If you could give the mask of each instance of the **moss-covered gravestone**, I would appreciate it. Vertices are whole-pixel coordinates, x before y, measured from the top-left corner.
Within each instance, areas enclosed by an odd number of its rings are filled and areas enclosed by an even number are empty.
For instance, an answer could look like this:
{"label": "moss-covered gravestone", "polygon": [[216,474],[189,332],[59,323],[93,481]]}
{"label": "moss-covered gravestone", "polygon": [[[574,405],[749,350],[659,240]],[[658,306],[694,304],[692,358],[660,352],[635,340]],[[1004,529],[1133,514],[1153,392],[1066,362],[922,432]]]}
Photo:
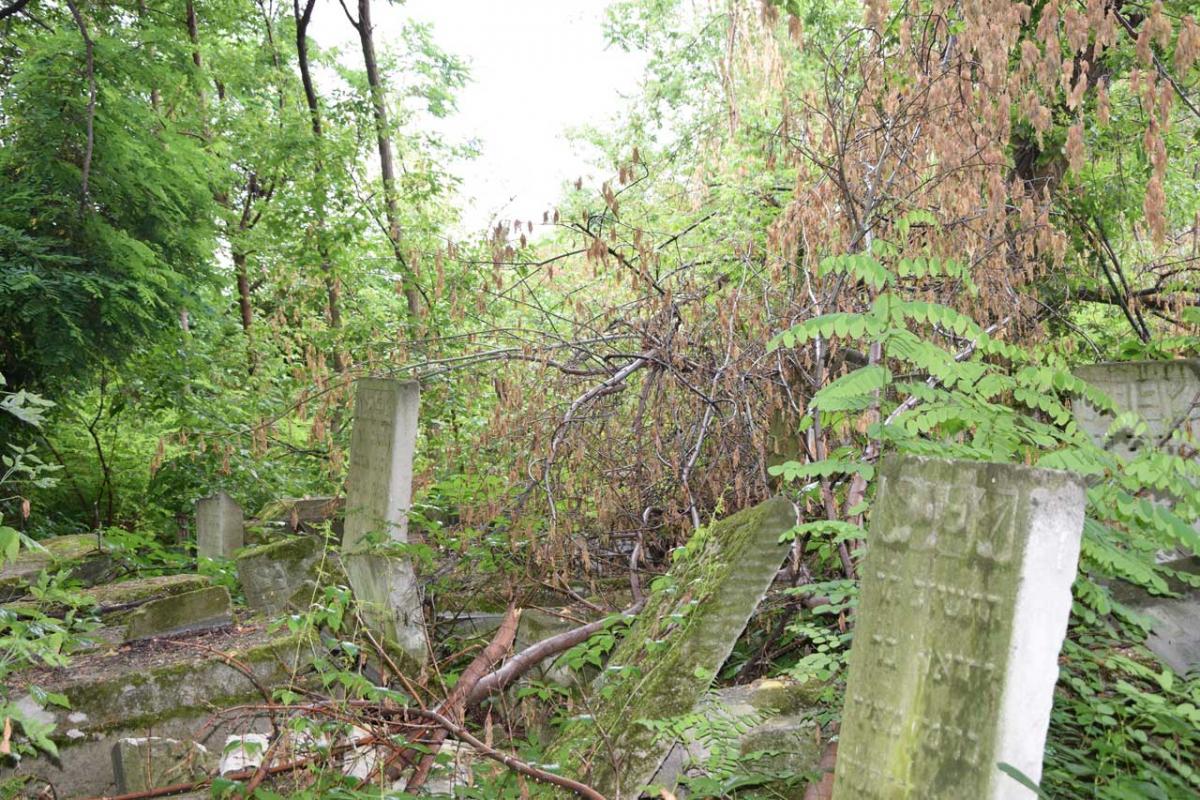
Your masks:
{"label": "moss-covered gravestone", "polygon": [[670,572],[656,581],[645,607],[613,654],[591,698],[597,716],[571,723],[551,749],[551,760],[613,800],[631,800],[652,778],[678,738],[670,731],[689,728],[688,718],[713,681],[785,559],[789,547],[779,539],[796,524],[796,512],[790,500],[776,498],[732,516],[696,533],[686,547],[677,550]]}
{"label": "moss-covered gravestone", "polygon": [[837,759],[834,797],[840,800],[957,800],[1032,799],[1035,795],[999,768],[1005,762],[1036,782],[1040,777],[1060,650],[1066,630],[1077,563],[1085,498],[1082,482],[1068,473],[1009,465],[898,457],[882,465],[865,560]]}
{"label": "moss-covered gravestone", "polygon": [[412,466],[417,430],[419,391],[418,383],[379,379],[361,379],[356,382],[356,403],[353,420],[342,556],[355,597],[362,604],[368,624],[393,645],[419,663],[424,662],[427,650],[424,622],[417,582],[409,559],[386,552],[386,545],[407,543],[408,512],[411,500]]}

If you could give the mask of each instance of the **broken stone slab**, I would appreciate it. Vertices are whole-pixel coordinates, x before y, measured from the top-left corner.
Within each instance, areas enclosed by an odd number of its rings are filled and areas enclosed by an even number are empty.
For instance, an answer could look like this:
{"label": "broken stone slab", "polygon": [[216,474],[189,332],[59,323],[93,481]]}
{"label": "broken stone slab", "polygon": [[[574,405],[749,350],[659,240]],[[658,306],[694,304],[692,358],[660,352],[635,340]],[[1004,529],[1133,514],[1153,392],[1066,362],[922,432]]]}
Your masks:
{"label": "broken stone slab", "polygon": [[701,721],[684,731],[685,740],[672,748],[649,783],[682,799],[686,794],[679,784],[683,777],[711,776],[731,767],[731,758],[736,757],[737,764],[733,769],[739,776],[758,779],[769,796],[790,796],[817,771],[823,746],[821,726],[815,718],[822,686],[775,679],[763,679],[750,684],[716,690],[701,701],[693,715]]}
{"label": "broken stone slab", "polygon": [[270,739],[267,735],[259,733],[250,733],[228,736],[222,749],[217,772],[222,776],[260,767],[265,759],[269,747]]}
{"label": "broken stone slab", "polygon": [[63,569],[70,569],[70,577],[81,582],[87,587],[103,581],[111,571],[112,559],[102,548],[102,539],[93,533],[52,537],[39,542],[43,549],[37,550],[21,550],[16,560],[0,569],[0,602],[7,602],[25,595],[42,571],[54,572]]}
{"label": "broken stone slab", "polygon": [[320,581],[320,569],[324,556],[324,541],[314,536],[299,536],[280,540],[244,550],[236,556],[237,574],[249,607],[273,615],[289,610],[306,610],[312,602]]}
{"label": "broken stone slab", "polygon": [[674,720],[691,713],[712,684],[786,557],[788,546],[779,539],[796,524],[796,510],[791,502],[779,496],[702,529],[675,553],[669,574],[656,581],[646,605],[612,655],[594,688],[595,719],[573,721],[550,748],[550,760],[613,800],[631,800],[650,781],[675,743],[643,723],[648,720]]}
{"label": "broken stone slab", "polygon": [[1077,567],[1085,501],[1083,481],[1069,473],[1011,465],[908,457],[886,459],[881,467],[862,578],[838,750],[834,796],[878,800],[906,797],[959,797],[983,800],[1031,800],[1035,795],[997,767],[1006,762],[1036,782],[1040,778],[1061,645],[1065,637]]}
{"label": "broken stone slab", "polygon": [[357,381],[347,488],[345,531],[341,555],[352,587],[369,626],[415,663],[424,664],[428,650],[419,587],[410,559],[380,550],[380,546],[406,544],[419,404],[419,388],[416,382],[365,378]]}
{"label": "broken stone slab", "polygon": [[207,748],[198,743],[156,736],[130,737],[119,739],[112,751],[114,780],[119,793],[135,793],[200,780],[211,772],[213,761]]}
{"label": "broken stone slab", "polygon": [[147,638],[169,636],[224,627],[232,623],[232,605],[228,590],[222,586],[212,586],[150,601],[134,610],[127,618],[126,641],[135,641]]}
{"label": "broken stone slab", "polygon": [[196,502],[196,532],[197,556],[204,558],[231,558],[238,549],[244,546],[245,527],[243,509],[229,494],[222,490]]}
{"label": "broken stone slab", "polygon": [[[255,683],[270,687],[289,686],[297,670],[308,662],[311,650],[299,636],[270,634],[265,625],[239,627],[205,637],[205,649],[161,642],[141,642],[116,651],[99,651],[74,657],[69,667],[26,670],[7,677],[12,696],[38,713],[45,722],[56,727],[51,735],[59,749],[61,758],[26,758],[13,768],[0,768],[0,784],[11,777],[40,776],[53,784],[60,798],[107,796],[118,794],[113,768],[112,749],[121,738],[159,736],[184,741],[196,739],[217,755],[227,735],[271,730],[268,717],[209,718],[216,710],[263,700]],[[33,686],[67,695],[71,708],[39,708],[30,695]],[[253,682],[233,664],[244,665],[254,677]]]}
{"label": "broken stone slab", "polygon": [[[139,605],[153,600],[203,588],[211,585],[211,580],[208,576],[189,574],[180,574],[136,579],[82,589],[78,593],[92,608],[92,612],[100,615],[106,624],[113,624],[121,621]],[[31,599],[8,604],[10,610],[32,612],[39,609],[39,604]]]}
{"label": "broken stone slab", "polygon": [[1146,435],[1135,436],[1129,431],[1116,432],[1110,441],[1105,439],[1115,417],[1096,408],[1083,400],[1076,404],[1074,415],[1079,424],[1096,442],[1127,458],[1131,457],[1147,446],[1154,446],[1174,428],[1195,435],[1200,434],[1200,360],[1187,360],[1106,363],[1077,367],[1074,372],[1077,377],[1101,391],[1111,399],[1119,412],[1136,412],[1146,421]]}

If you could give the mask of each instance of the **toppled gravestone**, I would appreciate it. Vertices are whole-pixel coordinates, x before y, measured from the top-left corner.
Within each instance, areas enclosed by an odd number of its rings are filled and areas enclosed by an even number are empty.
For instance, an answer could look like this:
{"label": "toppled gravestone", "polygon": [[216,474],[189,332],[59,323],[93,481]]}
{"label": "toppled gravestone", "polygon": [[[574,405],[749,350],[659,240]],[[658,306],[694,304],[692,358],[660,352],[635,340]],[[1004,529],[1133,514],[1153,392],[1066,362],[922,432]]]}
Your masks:
{"label": "toppled gravestone", "polygon": [[[1146,422],[1143,435],[1135,435],[1127,430],[1115,432],[1111,439],[1106,436],[1115,418],[1085,402],[1078,403],[1074,413],[1080,425],[1096,442],[1129,459],[1146,448],[1161,448],[1167,452],[1179,452],[1180,441],[1200,442],[1200,359],[1096,364],[1076,368],[1076,376],[1105,393],[1113,402],[1118,413],[1135,412]],[[1127,584],[1113,586],[1116,598],[1146,616],[1152,626],[1145,645],[1180,675],[1200,668],[1200,588],[1172,579],[1170,588],[1178,597],[1157,596]],[[1200,564],[1193,554],[1170,551],[1158,554],[1161,567],[1186,575],[1200,574]],[[1176,499],[1159,498],[1158,502],[1178,506]],[[1200,520],[1192,526],[1200,532]]]}
{"label": "toppled gravestone", "polygon": [[814,715],[821,686],[765,678],[750,684],[720,689],[703,698],[694,714],[697,721],[683,732],[685,740],[672,748],[649,783],[681,796],[679,784],[682,777],[732,772],[763,782],[770,796],[789,796],[797,791],[817,769],[822,749],[821,728]]}
{"label": "toppled gravestone", "polygon": [[130,641],[216,629],[232,623],[232,605],[228,590],[222,586],[213,586],[159,598],[141,605],[126,618],[126,641]]}
{"label": "toppled gravestone", "polygon": [[211,496],[196,501],[196,530],[197,556],[209,558],[228,558],[233,556],[234,552],[244,545],[244,517],[243,510],[231,496],[222,490]]}
{"label": "toppled gravestone", "polygon": [[108,577],[112,567],[112,558],[102,549],[102,540],[94,533],[50,537],[40,542],[41,549],[22,550],[14,561],[0,569],[0,602],[7,602],[25,595],[42,571],[53,572],[62,569],[69,569],[71,578],[89,586],[102,582]]}
{"label": "toppled gravestone", "polygon": [[322,533],[327,523],[334,534],[341,536],[344,531],[344,518],[345,502],[344,498],[328,496],[318,497],[288,498],[267,503],[258,513],[256,523],[263,526],[292,534],[317,534]]}
{"label": "toppled gravestone", "polygon": [[145,792],[152,789],[200,780],[211,771],[214,761],[207,748],[197,743],[156,736],[122,738],[114,745],[112,753],[114,781],[119,794]]}
{"label": "toppled gravestone", "polygon": [[406,544],[419,404],[419,388],[416,382],[365,378],[357,381],[347,488],[345,530],[341,555],[352,587],[369,626],[416,663],[425,663],[428,648],[419,589],[410,559],[378,550],[378,545]]}
{"label": "toppled gravestone", "polygon": [[796,510],[790,501],[777,497],[699,530],[684,548],[676,551],[673,565],[666,577],[657,580],[645,606],[614,653],[595,687],[597,712],[595,720],[574,720],[552,746],[549,759],[612,800],[631,800],[651,780],[676,742],[668,735],[660,735],[644,721],[677,720],[691,714],[717,675],[785,559],[789,547],[779,539],[796,524]]}
{"label": "toppled gravestone", "polygon": [[284,539],[244,550],[238,556],[236,561],[238,578],[250,608],[274,615],[289,609],[306,610],[311,603],[320,579],[319,573],[324,553],[323,539],[313,536],[298,536]]}
{"label": "toppled gravestone", "polygon": [[1069,473],[1010,465],[917,458],[891,458],[881,466],[862,579],[837,758],[834,797],[866,800],[904,798],[1030,799],[1035,795],[997,767],[1005,762],[1036,782],[1040,777],[1060,652],[1072,603],[1071,589],[1076,573],[1085,501],[1083,482]]}

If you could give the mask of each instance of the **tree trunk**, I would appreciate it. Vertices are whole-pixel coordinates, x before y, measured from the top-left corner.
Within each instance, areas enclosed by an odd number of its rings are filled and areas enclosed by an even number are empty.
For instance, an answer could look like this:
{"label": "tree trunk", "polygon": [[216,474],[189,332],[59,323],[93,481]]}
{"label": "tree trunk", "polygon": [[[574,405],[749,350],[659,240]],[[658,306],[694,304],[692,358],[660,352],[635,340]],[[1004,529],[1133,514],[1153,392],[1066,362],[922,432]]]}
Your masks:
{"label": "tree trunk", "polygon": [[408,307],[410,326],[416,323],[420,315],[419,296],[414,278],[407,265],[402,250],[402,235],[399,217],[395,167],[390,127],[386,103],[386,88],[380,75],[374,47],[370,0],[358,0],[358,21],[351,20],[359,34],[373,109],[382,178],[388,236],[399,272],[404,275],[404,290]]}
{"label": "tree trunk", "polygon": [[[319,102],[312,77],[308,53],[307,30],[315,4],[315,0],[307,0],[304,10],[300,9],[300,0],[292,0],[296,23],[297,57],[311,122],[311,128],[317,150],[317,156],[314,162],[313,175],[317,188],[317,200],[315,204],[315,214],[318,231],[317,244],[327,296],[328,323],[336,331],[342,327],[340,288],[340,283],[333,271],[324,234],[325,224],[323,159],[320,150],[323,134]],[[347,363],[340,346],[334,344],[333,361],[335,372],[342,373],[346,371]]]}

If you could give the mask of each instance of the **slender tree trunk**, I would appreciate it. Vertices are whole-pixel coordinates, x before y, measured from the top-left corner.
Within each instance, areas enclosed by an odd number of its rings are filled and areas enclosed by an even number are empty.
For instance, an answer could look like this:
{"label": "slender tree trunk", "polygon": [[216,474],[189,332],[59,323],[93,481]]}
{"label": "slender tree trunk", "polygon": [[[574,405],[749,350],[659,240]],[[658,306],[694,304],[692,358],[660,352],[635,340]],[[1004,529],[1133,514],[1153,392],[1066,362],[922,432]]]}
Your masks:
{"label": "slender tree trunk", "polygon": [[94,43],[89,34],[85,20],[77,4],[71,0],[67,0],[68,7],[75,21],[85,45],[86,73],[88,84],[88,101],[86,113],[86,141],[81,168],[80,213],[84,211],[88,202],[90,173],[94,149],[94,125],[97,96],[94,62]]}
{"label": "slender tree trunk", "polygon": [[402,247],[402,234],[399,216],[396,183],[396,174],[390,126],[386,102],[386,89],[379,71],[373,38],[373,29],[370,0],[358,0],[358,20],[350,19],[359,34],[373,109],[385,204],[385,215],[388,236],[399,271],[405,276],[404,288],[411,324],[415,324],[420,314],[419,295],[415,282],[404,257]]}
{"label": "slender tree trunk", "polygon": [[[300,0],[292,0],[296,23],[297,58],[311,123],[311,127],[317,150],[313,171],[317,190],[315,214],[318,229],[317,244],[327,295],[327,307],[329,326],[336,331],[342,327],[340,281],[333,272],[332,265],[324,235],[325,223],[323,158],[320,150],[323,139],[323,133],[319,102],[311,72],[308,52],[307,31],[316,0],[307,0],[303,12],[300,7]],[[340,346],[335,345],[333,355],[334,370],[339,373],[345,372],[348,367]]]}

